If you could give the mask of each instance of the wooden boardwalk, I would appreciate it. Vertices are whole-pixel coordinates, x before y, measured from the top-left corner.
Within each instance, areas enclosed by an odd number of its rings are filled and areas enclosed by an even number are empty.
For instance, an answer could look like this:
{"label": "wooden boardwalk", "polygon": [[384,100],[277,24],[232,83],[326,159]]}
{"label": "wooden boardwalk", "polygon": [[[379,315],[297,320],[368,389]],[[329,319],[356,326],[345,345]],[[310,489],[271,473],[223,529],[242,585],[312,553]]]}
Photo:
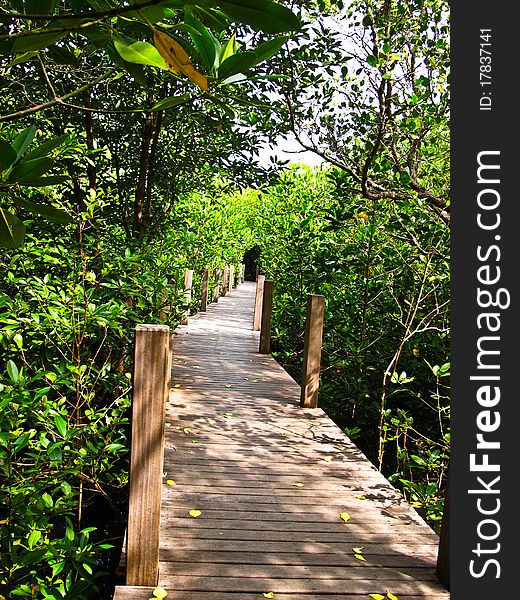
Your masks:
{"label": "wooden boardwalk", "polygon": [[[392,594],[400,600],[446,600],[450,595],[434,576],[438,538],[432,531],[321,409],[300,409],[300,388],[272,357],[258,354],[259,333],[251,331],[255,284],[246,282],[184,326],[177,328],[174,339],[172,391],[166,419],[165,471],[162,501],[159,585],[168,591],[167,600],[261,600],[267,596],[279,600],[360,600],[372,594]],[[113,600],[147,600],[152,597],[152,588],[118,586]],[[197,518],[189,515],[193,509],[201,512]],[[351,517],[346,523],[340,516],[343,512]]]}

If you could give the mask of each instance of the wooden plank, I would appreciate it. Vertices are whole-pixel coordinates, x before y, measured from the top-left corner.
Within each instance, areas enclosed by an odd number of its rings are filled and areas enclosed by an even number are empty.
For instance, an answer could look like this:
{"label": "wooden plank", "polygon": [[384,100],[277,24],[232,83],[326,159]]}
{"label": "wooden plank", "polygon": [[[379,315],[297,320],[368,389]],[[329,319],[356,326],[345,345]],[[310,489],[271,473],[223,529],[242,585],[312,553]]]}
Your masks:
{"label": "wooden plank", "polygon": [[135,329],[135,353],[132,410],[132,430],[130,476],[129,509],[127,535],[127,584],[132,585],[152,585],[157,581],[158,569],[159,529],[161,501],[161,478],[163,470],[164,428],[165,405],[169,394],[170,366],[171,349],[169,327],[165,325],[137,325]]}
{"label": "wooden plank", "polygon": [[262,304],[262,310],[260,334],[259,354],[269,354],[270,352],[272,313],[273,306],[274,282],[265,279],[264,284]]}
{"label": "wooden plank", "polygon": [[300,400],[300,406],[310,408],[317,408],[319,381],[320,375],[321,352],[323,333],[325,297],[321,295],[309,295],[307,302],[304,343],[304,350],[302,374],[302,384]]}
{"label": "wooden plank", "polygon": [[261,323],[262,309],[262,305],[264,289],[265,275],[258,275],[256,284],[255,301],[254,310],[253,327],[253,331],[260,331]]}
{"label": "wooden plank", "polygon": [[200,312],[207,312],[208,295],[209,275],[209,270],[210,269],[206,268],[203,273],[201,293],[201,303]]}
{"label": "wooden plank", "polygon": [[[263,596],[256,593],[229,593],[205,591],[175,591],[174,600],[263,600]],[[303,598],[301,594],[276,594],[275,600],[367,600],[369,593],[376,593],[381,592],[380,588],[375,589],[370,587],[368,592],[361,594],[352,594],[348,592],[342,593],[339,591],[332,594],[306,594]],[[153,588],[135,587],[128,588],[120,586],[117,586],[115,591],[114,600],[149,600],[152,596]],[[417,591],[412,594],[399,594],[399,600],[423,600],[428,597],[433,597],[437,600],[449,600],[450,596],[448,592],[443,592],[437,591],[435,596],[431,596],[428,592]],[[387,591],[383,589],[383,595]]]}

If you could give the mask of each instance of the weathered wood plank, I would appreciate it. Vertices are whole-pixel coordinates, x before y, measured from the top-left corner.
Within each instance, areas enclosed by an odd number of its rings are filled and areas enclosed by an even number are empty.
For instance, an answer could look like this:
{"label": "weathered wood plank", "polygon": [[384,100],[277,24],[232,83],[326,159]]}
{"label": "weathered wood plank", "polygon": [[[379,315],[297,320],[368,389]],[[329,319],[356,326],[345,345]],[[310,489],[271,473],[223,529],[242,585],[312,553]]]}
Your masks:
{"label": "weathered wood plank", "polygon": [[161,503],[161,477],[163,469],[164,435],[164,420],[165,406],[168,396],[171,351],[169,327],[165,325],[137,325],[136,329],[133,396],[132,409],[132,431],[129,505],[126,558],[127,562],[127,584],[132,585],[153,585],[157,580],[158,573],[159,531]]}

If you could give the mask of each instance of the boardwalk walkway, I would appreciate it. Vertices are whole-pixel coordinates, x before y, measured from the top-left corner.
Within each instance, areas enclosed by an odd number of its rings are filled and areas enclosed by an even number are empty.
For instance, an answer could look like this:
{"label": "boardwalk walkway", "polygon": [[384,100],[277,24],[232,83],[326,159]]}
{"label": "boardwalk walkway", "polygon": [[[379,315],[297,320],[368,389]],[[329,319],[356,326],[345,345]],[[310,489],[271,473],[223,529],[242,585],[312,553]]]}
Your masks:
{"label": "boardwalk walkway", "polygon": [[[446,600],[450,595],[434,576],[438,538],[329,418],[319,409],[299,409],[299,387],[272,358],[258,354],[258,334],[251,331],[255,284],[247,282],[184,326],[177,329],[174,341],[172,393],[167,411],[165,466],[162,507],[159,585],[168,591],[167,600],[262,600],[267,596],[279,600],[367,600],[370,594],[392,594],[400,600]],[[152,597],[151,588],[117,587],[114,600],[146,600]],[[351,516],[346,523],[339,517],[342,512]],[[191,510],[202,511],[198,517],[189,516]]]}

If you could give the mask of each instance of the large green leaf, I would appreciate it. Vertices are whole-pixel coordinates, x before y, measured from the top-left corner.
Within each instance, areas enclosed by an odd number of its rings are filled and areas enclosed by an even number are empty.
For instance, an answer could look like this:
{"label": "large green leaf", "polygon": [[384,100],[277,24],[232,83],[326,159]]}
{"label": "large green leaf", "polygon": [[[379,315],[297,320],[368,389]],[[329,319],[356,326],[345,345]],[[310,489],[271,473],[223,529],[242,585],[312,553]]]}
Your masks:
{"label": "large green leaf", "polygon": [[24,186],[35,187],[45,187],[52,186],[64,183],[70,180],[70,177],[66,175],[52,175],[50,176],[38,177],[32,178],[26,182],[24,182]]}
{"label": "large green leaf", "polygon": [[71,137],[67,134],[46,141],[28,153],[25,158],[26,161],[38,158],[46,155],[53,150],[58,147],[64,144]]}
{"label": "large green leaf", "polygon": [[257,64],[272,57],[281,49],[285,42],[289,39],[288,36],[281,36],[258,45],[254,50],[253,50],[257,57]]}
{"label": "large green leaf", "polygon": [[218,73],[220,79],[224,79],[237,73],[244,73],[256,63],[257,57],[254,52],[244,52],[235,54],[226,59],[220,66]]}
{"label": "large green leaf", "polygon": [[220,51],[220,44],[204,24],[193,16],[188,14],[186,20],[186,22],[198,32],[198,35],[190,34],[194,45],[202,58],[207,68],[210,69],[218,67],[218,58]]}
{"label": "large green leaf", "polygon": [[49,171],[54,165],[54,161],[50,158],[46,157],[43,157],[32,160],[25,160],[13,168],[9,174],[8,179],[11,182],[17,182],[21,184],[30,185],[29,181],[39,177]]}
{"label": "large green leaf", "polygon": [[12,213],[0,207],[0,244],[8,248],[17,248],[22,244],[25,234],[25,227],[21,221]]}
{"label": "large green leaf", "polygon": [[300,20],[291,10],[284,6],[268,0],[223,0],[218,3],[221,9],[234,20],[247,24],[255,29],[263,31],[267,33],[278,33],[299,30],[301,26]]}
{"label": "large green leaf", "polygon": [[47,47],[55,43],[67,34],[63,32],[56,32],[46,33],[45,31],[41,31],[29,35],[16,38],[12,47],[12,52],[19,54],[20,53],[25,53],[29,51],[39,50]]}
{"label": "large green leaf", "polygon": [[51,206],[35,203],[25,199],[17,198],[16,203],[30,211],[41,215],[45,217],[49,220],[56,223],[61,224],[69,223],[73,222],[73,218],[69,214],[64,211]]}
{"label": "large green leaf", "polygon": [[129,45],[126,44],[119,40],[114,40],[114,46],[121,57],[128,62],[152,66],[167,70],[167,67],[164,59],[153,45],[147,42],[137,41]]}
{"label": "large green leaf", "polygon": [[49,15],[53,11],[57,4],[59,0],[25,0],[25,14],[44,15]]}
{"label": "large green leaf", "polygon": [[13,149],[11,145],[5,141],[0,139],[0,170],[6,170],[16,161],[17,157],[17,153],[15,149]]}
{"label": "large green leaf", "polygon": [[32,141],[33,138],[36,131],[36,125],[31,125],[19,133],[16,137],[11,146],[16,150],[17,154],[17,158],[21,158]]}
{"label": "large green leaf", "polygon": [[152,111],[157,111],[167,109],[178,105],[190,100],[191,96],[185,93],[184,95],[173,97],[166,98],[160,101],[155,105],[153,106]]}

